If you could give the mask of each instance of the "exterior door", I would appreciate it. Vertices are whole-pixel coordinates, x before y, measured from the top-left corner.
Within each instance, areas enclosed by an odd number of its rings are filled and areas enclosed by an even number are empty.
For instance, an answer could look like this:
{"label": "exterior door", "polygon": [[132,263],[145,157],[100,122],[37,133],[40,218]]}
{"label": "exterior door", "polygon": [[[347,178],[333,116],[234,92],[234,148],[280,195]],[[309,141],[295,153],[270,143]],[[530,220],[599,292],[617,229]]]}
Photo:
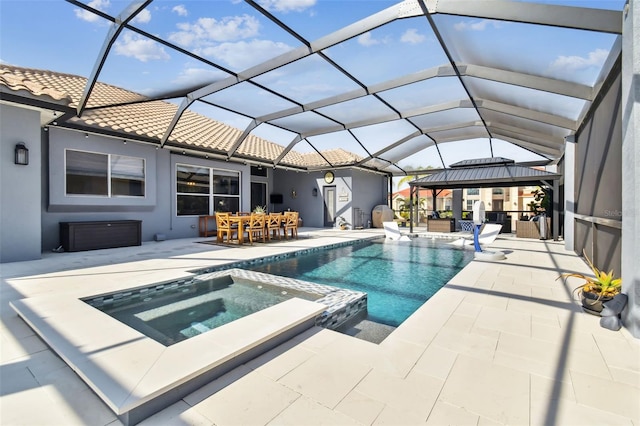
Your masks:
{"label": "exterior door", "polygon": [[324,211],[324,227],[333,227],[335,222],[336,206],[336,186],[324,186],[323,189]]}
{"label": "exterior door", "polygon": [[262,207],[267,206],[267,184],[260,182],[251,182],[251,211],[257,206],[261,206]]}

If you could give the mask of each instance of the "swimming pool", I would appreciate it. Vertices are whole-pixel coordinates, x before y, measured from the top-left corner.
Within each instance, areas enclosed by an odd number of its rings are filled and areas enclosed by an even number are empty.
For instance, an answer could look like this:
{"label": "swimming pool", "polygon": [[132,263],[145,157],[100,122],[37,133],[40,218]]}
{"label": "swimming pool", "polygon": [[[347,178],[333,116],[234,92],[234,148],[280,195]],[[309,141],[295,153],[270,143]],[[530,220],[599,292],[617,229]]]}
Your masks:
{"label": "swimming pool", "polygon": [[[125,424],[133,424],[170,405],[217,377],[300,334],[314,325],[335,329],[360,316],[369,301],[364,292],[342,288],[355,283],[357,277],[364,277],[365,285],[361,285],[379,304],[376,287],[382,287],[382,300],[389,305],[387,311],[394,311],[396,294],[420,299],[414,306],[420,306],[473,256],[472,252],[446,249],[433,252],[422,248],[441,247],[436,240],[416,239],[412,243],[350,242],[344,241],[330,246],[312,245],[297,252],[276,252],[265,258],[251,259],[189,271],[177,281],[149,282],[141,286],[138,272],[121,282],[110,281],[99,287],[69,285],[66,291],[49,293],[11,302],[11,306],[62,359],[91,387]],[[165,345],[94,307],[86,300],[137,298],[152,304],[142,309],[147,319],[162,317],[162,311],[155,311],[152,300],[145,300],[150,292],[188,285],[193,281],[215,279],[228,274],[234,280],[268,284],[287,288],[279,291],[310,293],[323,296],[313,301],[294,297],[171,345]],[[275,275],[248,270],[263,265],[273,268],[275,264],[268,262],[282,257],[298,265],[307,264],[322,266],[326,261],[330,271],[302,272],[297,275],[314,279],[301,280],[287,277],[285,271]],[[404,288],[409,282],[414,287],[427,275],[439,276],[439,284],[427,293],[433,279],[414,288]],[[376,321],[383,321],[374,307],[369,310]],[[186,304],[197,306],[205,299],[197,297]],[[332,286],[318,282],[320,277],[341,286]],[[180,302],[174,301],[171,310],[181,311]],[[449,272],[433,272],[432,265]],[[387,265],[377,265],[381,258]],[[196,324],[192,331],[202,328]]]}
{"label": "swimming pool", "polygon": [[247,266],[247,269],[368,293],[368,319],[375,322],[397,327],[441,288],[474,258],[474,251],[457,249],[448,245],[446,241],[426,238],[415,238],[408,242],[393,242],[377,239],[327,250],[321,250],[289,257],[267,263]]}

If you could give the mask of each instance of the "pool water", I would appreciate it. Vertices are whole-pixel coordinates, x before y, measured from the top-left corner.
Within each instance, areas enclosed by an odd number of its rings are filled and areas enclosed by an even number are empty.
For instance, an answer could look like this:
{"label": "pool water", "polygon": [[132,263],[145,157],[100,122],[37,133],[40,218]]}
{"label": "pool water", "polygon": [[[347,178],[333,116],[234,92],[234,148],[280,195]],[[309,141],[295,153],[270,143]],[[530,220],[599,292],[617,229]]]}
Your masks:
{"label": "pool water", "polygon": [[162,344],[168,346],[198,335],[294,297],[300,297],[309,300],[319,299],[320,295],[293,291],[263,283],[251,282],[225,276],[211,279],[189,281],[181,285],[173,284],[146,288],[125,297],[96,297],[84,301]]}
{"label": "pool water", "polygon": [[448,246],[445,241],[425,238],[415,238],[410,242],[386,242],[382,240],[375,240],[328,250],[323,250],[250,267],[251,270],[364,292],[368,293],[368,319],[375,322],[397,327],[442,287],[473,259],[473,251]]}

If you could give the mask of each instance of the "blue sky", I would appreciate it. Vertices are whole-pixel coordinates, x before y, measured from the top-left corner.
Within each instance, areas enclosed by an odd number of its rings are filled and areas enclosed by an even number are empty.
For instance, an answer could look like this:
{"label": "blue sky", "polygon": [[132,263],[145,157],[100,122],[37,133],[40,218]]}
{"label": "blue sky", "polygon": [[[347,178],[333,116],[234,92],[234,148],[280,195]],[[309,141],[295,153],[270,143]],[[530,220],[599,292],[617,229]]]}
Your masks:
{"label": "blue sky", "polygon": [[[434,18],[445,39],[464,40],[451,50],[461,60],[541,75],[566,78],[585,84],[593,84],[614,40],[614,36],[513,23],[439,15]],[[134,20],[133,25],[147,32],[170,41],[235,73],[302,45],[299,41],[259,14],[250,6],[238,0],[190,1],[158,0]],[[89,76],[109,27],[106,21],[62,0],[0,0],[0,62]],[[442,65],[447,61],[424,17],[397,21],[330,48],[324,53],[367,85],[383,82],[407,73]],[[227,74],[130,31],[124,31],[116,42],[100,76],[99,80],[145,94],[156,94],[177,86],[186,87],[223,79]],[[397,3],[383,0],[264,0],[258,2],[306,39],[312,41]],[[308,58],[260,76],[258,81],[268,87],[281,91],[297,102],[307,103],[357,88],[352,81],[314,58]],[[417,103],[457,99],[464,95],[457,86],[427,81],[406,90],[401,88],[382,94],[387,99],[408,108]],[[246,114],[261,114],[290,107],[288,102],[239,84],[232,93],[212,95],[212,100],[232,105],[243,104]],[[405,135],[408,130],[399,123],[356,129],[357,136],[369,140],[372,151]],[[478,157],[491,155],[487,143],[471,141],[464,144],[441,144],[447,163],[459,160],[460,155],[474,149]],[[251,119],[209,106],[194,105],[194,110],[243,129]],[[593,1],[541,1],[547,3],[621,10],[625,0]],[[255,134],[285,145],[296,135],[263,124]],[[354,145],[347,134],[334,134],[312,138],[325,149]],[[402,166],[441,166],[437,155],[428,150],[402,161]],[[494,154],[522,160],[538,157],[497,140]],[[85,2],[114,16],[130,2],[115,0],[93,0]],[[327,114],[347,114],[349,109],[370,110],[375,117],[378,106],[355,103],[327,108]],[[295,150],[306,152],[313,148],[301,142]],[[244,102],[247,98],[261,101]],[[567,109],[576,110],[567,102]]]}

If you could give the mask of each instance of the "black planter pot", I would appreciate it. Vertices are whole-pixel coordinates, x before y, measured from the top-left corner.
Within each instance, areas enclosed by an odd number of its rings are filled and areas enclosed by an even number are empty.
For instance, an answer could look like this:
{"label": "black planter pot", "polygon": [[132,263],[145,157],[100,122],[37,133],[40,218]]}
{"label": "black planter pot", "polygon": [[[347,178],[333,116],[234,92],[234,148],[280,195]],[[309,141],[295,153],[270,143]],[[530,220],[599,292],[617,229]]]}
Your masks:
{"label": "black planter pot", "polygon": [[581,298],[582,306],[584,311],[593,315],[600,316],[603,309],[603,303],[608,301],[612,299],[611,297],[603,297],[598,300],[598,294],[587,292],[581,291]]}

